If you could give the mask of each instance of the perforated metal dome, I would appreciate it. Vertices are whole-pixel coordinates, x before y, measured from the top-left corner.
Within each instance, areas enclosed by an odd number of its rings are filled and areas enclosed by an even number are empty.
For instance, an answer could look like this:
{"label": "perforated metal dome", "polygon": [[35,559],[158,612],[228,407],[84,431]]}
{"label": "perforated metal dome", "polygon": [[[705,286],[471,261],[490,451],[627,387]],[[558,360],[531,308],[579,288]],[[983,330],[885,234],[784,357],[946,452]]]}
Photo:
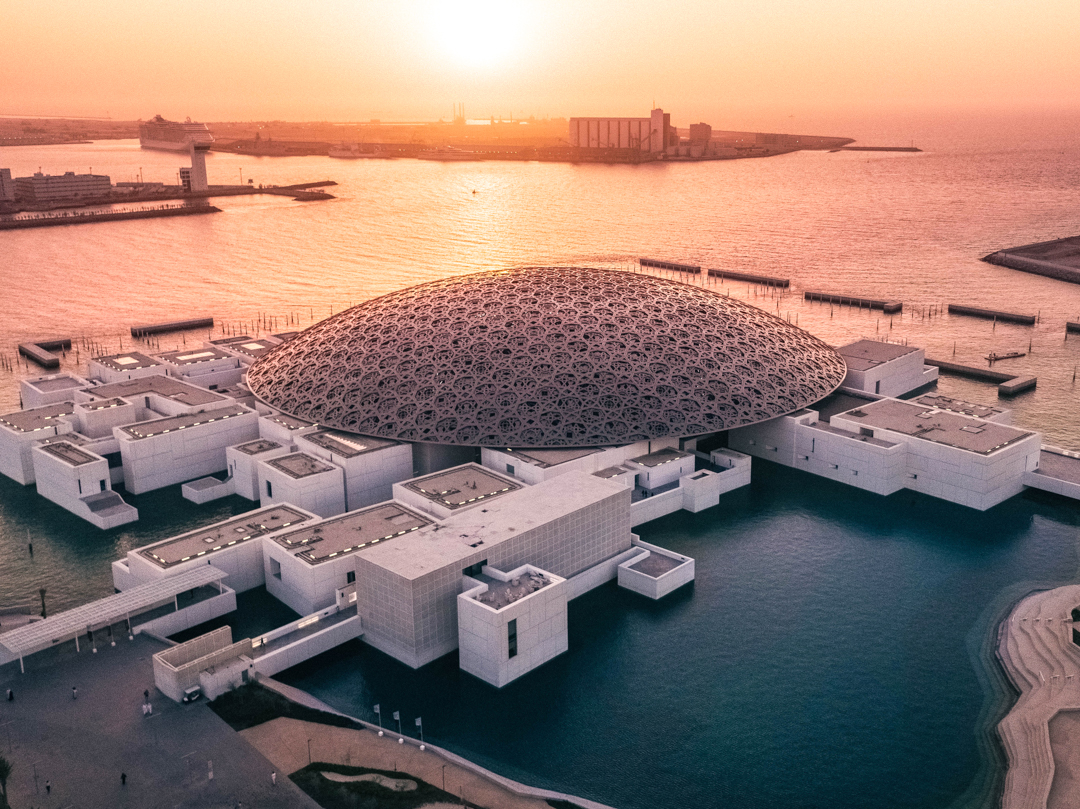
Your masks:
{"label": "perforated metal dome", "polygon": [[708,290],[641,274],[607,270],[545,267],[480,273],[432,282],[362,303],[315,325],[254,362],[246,381],[260,400],[291,415],[350,432],[395,439],[455,445],[533,448],[600,446],[668,436],[692,436],[755,423],[794,411],[826,396],[841,384],[847,368],[838,354],[811,335],[759,309]]}

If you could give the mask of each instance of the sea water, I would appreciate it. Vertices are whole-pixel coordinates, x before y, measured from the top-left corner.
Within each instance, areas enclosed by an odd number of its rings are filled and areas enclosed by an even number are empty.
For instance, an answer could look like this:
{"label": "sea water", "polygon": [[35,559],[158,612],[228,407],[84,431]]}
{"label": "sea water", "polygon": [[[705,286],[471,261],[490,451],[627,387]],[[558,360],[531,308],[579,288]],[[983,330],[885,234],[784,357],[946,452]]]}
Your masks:
{"label": "sea water", "polygon": [[[929,357],[980,365],[989,351],[1029,350],[1028,357],[995,368],[1039,376],[1038,390],[1007,402],[1018,424],[1044,432],[1049,443],[1080,449],[1075,368],[1080,359],[1080,337],[1065,340],[1064,322],[1080,319],[1080,287],[981,263],[977,258],[1004,247],[1074,234],[1080,201],[1080,131],[1069,118],[956,119],[921,122],[918,154],[804,152],[770,159],[641,166],[264,158],[214,154],[207,160],[211,182],[286,183],[334,179],[336,200],[314,204],[262,196],[221,200],[222,214],[0,233],[0,274],[7,316],[0,324],[0,351],[12,362],[16,341],[72,335],[65,369],[85,372],[86,353],[133,347],[128,325],[209,314],[226,330],[253,334],[299,328],[371,297],[435,278],[492,268],[555,263],[628,268],[642,256],[792,278],[790,294],[713,280],[710,287],[767,309],[835,344],[866,336],[926,347]],[[370,705],[422,717],[427,737],[512,777],[624,807],[686,805],[927,807],[988,806],[1001,782],[1002,758],[992,730],[1011,698],[992,659],[993,629],[1013,601],[1032,588],[1076,580],[1077,506],[1032,492],[982,514],[909,493],[882,498],[755,460],[755,483],[699,515],[677,514],[641,528],[642,537],[697,559],[697,582],[656,605],[608,585],[570,604],[570,652],[499,692],[460,673],[453,655],[415,672],[357,643],[283,675],[341,709],[371,719]],[[101,533],[19,485],[0,479],[0,604],[37,600],[42,587],[51,613],[111,593],[109,563],[130,549],[241,512],[252,505],[238,497],[196,508],[172,489],[127,498],[141,510],[140,523]],[[183,155],[141,151],[134,141],[0,149],[0,163],[20,174],[74,170],[173,182]],[[804,289],[905,301],[902,316],[802,301]],[[941,315],[948,302],[1041,315],[1034,329]],[[939,392],[999,405],[994,386],[942,377]],[[17,379],[38,371],[17,364],[0,374],[0,406],[18,408]],[[172,349],[207,337],[191,331],[134,347]]]}

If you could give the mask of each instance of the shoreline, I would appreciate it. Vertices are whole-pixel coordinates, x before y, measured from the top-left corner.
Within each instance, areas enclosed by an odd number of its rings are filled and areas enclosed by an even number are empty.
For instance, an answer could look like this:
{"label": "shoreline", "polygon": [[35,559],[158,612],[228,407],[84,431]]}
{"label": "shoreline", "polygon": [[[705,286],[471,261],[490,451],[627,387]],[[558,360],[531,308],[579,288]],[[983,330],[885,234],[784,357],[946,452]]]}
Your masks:
{"label": "shoreline", "polygon": [[[1080,585],[1068,585],[1051,589],[1033,591],[1019,600],[998,627],[995,654],[1010,683],[1019,695],[996,729],[1007,759],[1001,802],[1002,809],[1022,809],[1047,807],[1055,785],[1055,752],[1050,739],[1050,724],[1058,714],[1080,710],[1080,649],[1072,640],[1073,623],[1070,611],[1080,603]],[[1080,783],[1064,784],[1063,807],[1080,796]]]}

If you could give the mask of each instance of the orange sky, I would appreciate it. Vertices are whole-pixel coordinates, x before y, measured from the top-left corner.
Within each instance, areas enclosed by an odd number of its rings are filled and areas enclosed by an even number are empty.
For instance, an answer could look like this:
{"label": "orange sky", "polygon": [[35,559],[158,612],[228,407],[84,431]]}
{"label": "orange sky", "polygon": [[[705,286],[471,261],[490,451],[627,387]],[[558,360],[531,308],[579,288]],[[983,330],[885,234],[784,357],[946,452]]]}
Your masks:
{"label": "orange sky", "polygon": [[454,0],[307,0],[3,0],[0,9],[3,44],[0,67],[0,114],[153,116],[202,120],[352,120],[450,117],[453,102],[463,101],[470,116],[644,115],[654,100],[681,126],[700,119],[719,127],[763,126],[790,119],[819,120],[831,113],[936,108],[1080,108],[1080,4],[1074,0],[950,0],[757,0],[665,2],[636,0]]}

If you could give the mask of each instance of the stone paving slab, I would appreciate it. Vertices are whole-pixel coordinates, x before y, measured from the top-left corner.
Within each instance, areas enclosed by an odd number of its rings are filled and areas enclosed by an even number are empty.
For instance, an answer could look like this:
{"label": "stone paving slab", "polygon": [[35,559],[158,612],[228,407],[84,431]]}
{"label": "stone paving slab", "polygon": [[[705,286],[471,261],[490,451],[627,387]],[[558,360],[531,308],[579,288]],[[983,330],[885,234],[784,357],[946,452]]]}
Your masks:
{"label": "stone paving slab", "polygon": [[[0,751],[15,767],[8,785],[10,805],[22,809],[33,806],[42,809],[125,809],[139,807],[173,807],[177,809],[234,809],[237,803],[262,809],[318,809],[318,805],[278,771],[277,786],[271,785],[270,774],[276,767],[202,703],[184,706],[172,702],[154,688],[151,657],[164,646],[141,635],[129,642],[123,635],[115,648],[104,644],[96,655],[86,651],[57,659],[52,667],[28,666],[27,675],[19,674],[18,662],[0,668],[0,695],[13,688],[15,702],[0,701]],[[146,719],[141,710],[144,689],[150,689],[154,715]],[[121,771],[128,775],[126,787],[120,784]],[[214,778],[210,780],[208,762],[213,762]],[[72,699],[72,686],[78,687],[78,699]],[[51,782],[51,794],[45,794],[46,781]]]}

